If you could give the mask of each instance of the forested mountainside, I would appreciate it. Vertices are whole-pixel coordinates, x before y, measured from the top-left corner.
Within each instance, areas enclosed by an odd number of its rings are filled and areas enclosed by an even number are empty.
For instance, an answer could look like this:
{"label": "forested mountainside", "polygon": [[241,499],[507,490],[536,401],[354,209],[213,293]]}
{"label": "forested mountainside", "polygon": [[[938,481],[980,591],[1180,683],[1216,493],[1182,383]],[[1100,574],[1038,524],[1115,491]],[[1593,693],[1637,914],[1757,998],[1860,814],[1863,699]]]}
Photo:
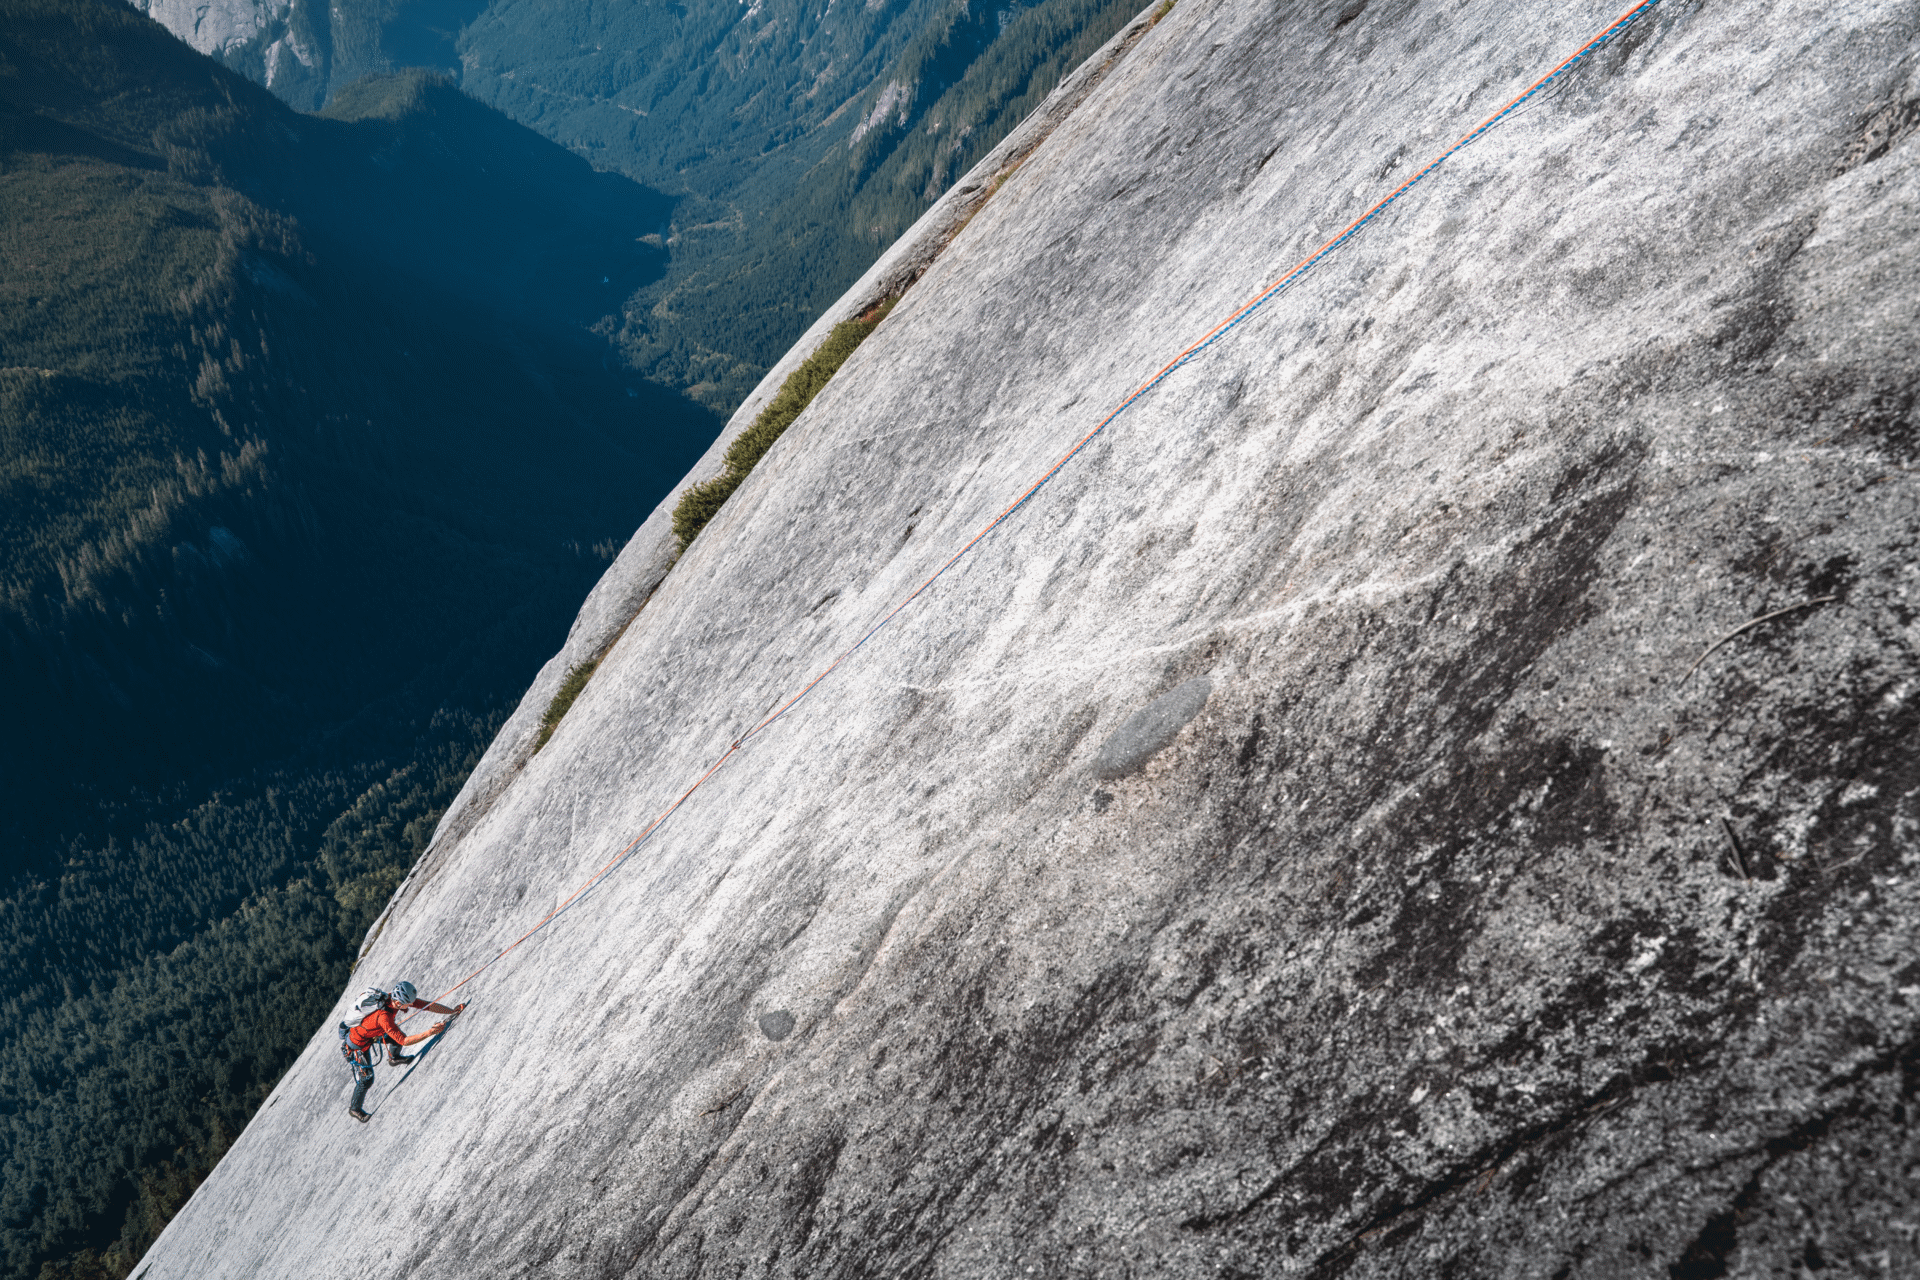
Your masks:
{"label": "forested mountainside", "polygon": [[[146,1260],[143,1280],[1005,1277],[1877,1277],[1920,1273],[1920,605],[1920,3],[1739,0],[1598,3],[1183,0],[1135,40],[1030,154],[990,156],[813,326],[815,346],[899,281],[908,287],[673,561],[663,511],[629,542],[534,688],[578,695],[536,755],[529,708],[491,746],[369,938],[368,968],[474,1004],[411,1073],[379,1072],[366,1125],[345,1114],[351,1082],[325,1026]],[[723,435],[743,442],[776,397],[761,385]]]}
{"label": "forested mountainside", "polygon": [[686,196],[675,212],[668,273],[628,301],[618,337],[633,367],[729,412],[804,329],[949,187],[979,161],[1073,69],[1143,7],[1135,0],[1041,0],[990,5],[961,0],[914,0],[899,7],[814,0],[702,1],[682,6],[573,6],[558,12],[537,0],[498,0],[460,38],[465,90],[607,168]]}
{"label": "forested mountainside", "polygon": [[302,115],[123,6],[101,0],[0,1],[0,681],[8,690],[10,732],[0,736],[0,1260],[11,1277],[88,1247],[127,1262],[246,1117],[324,1010],[360,935],[608,559],[718,427],[706,411],[627,372],[591,324],[663,267],[664,251],[641,240],[669,207],[663,196],[591,166],[423,72],[360,83],[320,117]]}
{"label": "forested mountainside", "polygon": [[938,0],[879,5],[812,0],[692,0],[685,4],[590,5],[508,0],[493,3],[237,0],[211,6],[150,0],[146,9],[182,37],[304,108],[336,100],[356,76],[418,63],[453,75],[468,93],[592,161],[673,195],[677,203],[655,229],[670,256],[662,278],[623,297],[614,328],[630,367],[721,411],[731,411],[798,334],[958,177],[978,161],[1074,67],[1136,13],[1134,0],[1041,0],[994,5]]}

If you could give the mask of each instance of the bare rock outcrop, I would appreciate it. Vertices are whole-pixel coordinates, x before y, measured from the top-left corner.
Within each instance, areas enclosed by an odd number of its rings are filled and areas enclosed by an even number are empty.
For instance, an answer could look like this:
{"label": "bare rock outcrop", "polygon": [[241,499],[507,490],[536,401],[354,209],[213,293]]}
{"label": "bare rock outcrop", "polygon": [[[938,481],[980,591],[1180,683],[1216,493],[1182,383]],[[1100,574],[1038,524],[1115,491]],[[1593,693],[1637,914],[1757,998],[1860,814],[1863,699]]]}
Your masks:
{"label": "bare rock outcrop", "polygon": [[345,65],[335,67],[335,27],[368,26],[359,10],[345,12],[339,4],[323,5],[307,0],[129,0],[130,5],[168,28],[180,40],[264,85],[301,110],[317,110],[327,102],[332,84],[345,83],[367,72],[389,69],[383,58],[362,66],[349,56]]}
{"label": "bare rock outcrop", "polygon": [[165,26],[180,39],[200,52],[216,56],[236,50],[258,39],[271,28],[285,20],[292,0],[163,0],[132,0],[132,6]]}
{"label": "bare rock outcrop", "polygon": [[[1920,388],[1920,4],[1671,0],[1457,158],[1305,280],[1136,404],[995,532],[714,775],[590,894],[461,989],[474,1010],[409,1076],[385,1072],[367,1127],[344,1116],[347,1081],[328,1026],[143,1265],[142,1280],[280,1276],[1542,1276],[1899,1275],[1920,1271],[1920,900],[1920,495],[1913,405]],[[359,974],[450,987],[570,897],[755,724],[820,673],[1153,371],[1617,15],[1587,4],[1180,0],[998,186],[651,594],[612,578],[590,626],[616,643],[547,747],[477,780],[373,941]]]}

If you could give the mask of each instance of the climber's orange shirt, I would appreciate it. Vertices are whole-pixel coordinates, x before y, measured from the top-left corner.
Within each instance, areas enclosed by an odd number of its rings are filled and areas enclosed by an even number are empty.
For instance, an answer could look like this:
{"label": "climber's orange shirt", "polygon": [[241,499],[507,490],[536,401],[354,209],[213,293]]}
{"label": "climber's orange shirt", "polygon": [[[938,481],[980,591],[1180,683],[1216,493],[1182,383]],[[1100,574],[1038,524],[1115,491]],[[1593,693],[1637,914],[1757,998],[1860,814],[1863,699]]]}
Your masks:
{"label": "climber's orange shirt", "polygon": [[[404,1038],[391,1007],[382,1007],[367,1015],[359,1025],[349,1030],[348,1039],[357,1048],[367,1048],[385,1038],[398,1045]],[[424,1002],[416,1001],[410,1007],[424,1007]]]}

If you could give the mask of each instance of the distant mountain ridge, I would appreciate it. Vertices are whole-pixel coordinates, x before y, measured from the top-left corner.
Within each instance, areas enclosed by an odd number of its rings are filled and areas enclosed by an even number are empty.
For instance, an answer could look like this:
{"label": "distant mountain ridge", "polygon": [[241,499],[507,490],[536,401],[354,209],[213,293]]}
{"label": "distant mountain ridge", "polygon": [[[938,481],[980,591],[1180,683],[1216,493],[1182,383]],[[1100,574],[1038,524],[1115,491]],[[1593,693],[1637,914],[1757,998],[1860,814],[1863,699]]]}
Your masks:
{"label": "distant mountain ridge", "polygon": [[677,203],[657,231],[671,254],[664,278],[621,299],[614,328],[631,368],[728,413],[802,330],[953,182],[991,149],[1060,79],[1135,14],[1133,0],[1044,0],[988,6],[939,0],[874,5],[815,0],[690,0],[686,4],[609,6],[516,0],[377,3],[373,0],[229,0],[209,8],[176,0],[135,0],[182,38],[305,110],[336,101],[359,76],[418,65],[447,73],[467,93],[592,161],[672,195]]}

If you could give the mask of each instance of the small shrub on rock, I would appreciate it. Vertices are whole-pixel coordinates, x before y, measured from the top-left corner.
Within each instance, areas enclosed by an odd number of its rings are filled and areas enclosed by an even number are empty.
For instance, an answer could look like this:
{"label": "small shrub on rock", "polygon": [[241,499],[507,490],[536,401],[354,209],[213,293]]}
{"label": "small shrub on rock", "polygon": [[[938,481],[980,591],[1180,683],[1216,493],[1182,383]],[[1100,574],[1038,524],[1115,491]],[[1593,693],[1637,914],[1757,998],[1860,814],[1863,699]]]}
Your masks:
{"label": "small shrub on rock", "polygon": [[683,494],[674,511],[673,530],[683,552],[786,429],[792,424],[857,348],[889,312],[893,304],[891,300],[855,320],[836,325],[824,342],[791,374],[752,425],[732,442],[724,457],[725,469],[720,475],[690,487]]}
{"label": "small shrub on rock", "polygon": [[598,659],[574,666],[567,674],[542,717],[540,733],[534,748],[535,754],[546,745],[563,717],[573,704],[598,666]]}

